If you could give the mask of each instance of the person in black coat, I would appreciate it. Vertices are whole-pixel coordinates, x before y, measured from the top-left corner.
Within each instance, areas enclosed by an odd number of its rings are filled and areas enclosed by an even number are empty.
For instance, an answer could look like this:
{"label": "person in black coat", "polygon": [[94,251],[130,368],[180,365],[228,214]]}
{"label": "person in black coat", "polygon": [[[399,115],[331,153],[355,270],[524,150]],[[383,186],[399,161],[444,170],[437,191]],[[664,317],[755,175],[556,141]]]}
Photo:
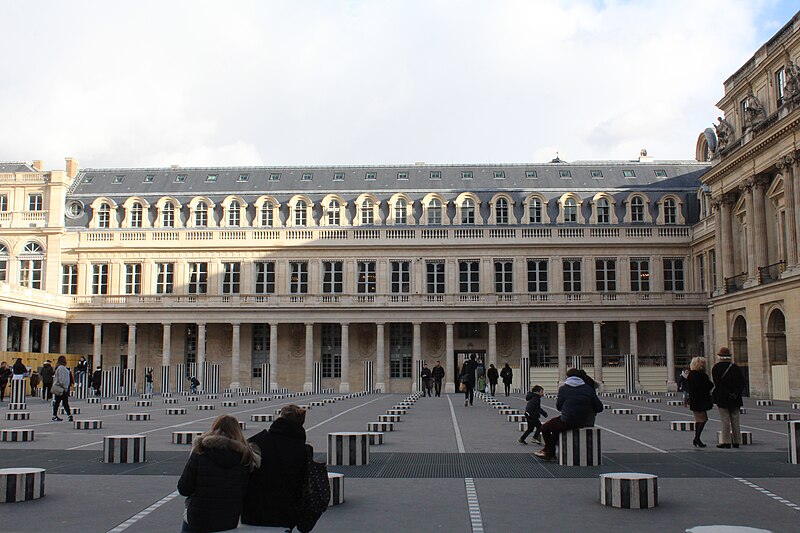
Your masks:
{"label": "person in black coat", "polygon": [[689,407],[694,414],[695,422],[695,437],[693,441],[693,446],[703,448],[707,446],[700,439],[704,427],[708,420],[707,411],[713,408],[711,393],[713,385],[706,372],[706,359],[703,357],[695,357],[691,360],[689,375],[687,379],[687,388],[689,395]]}
{"label": "person in black coat", "polygon": [[259,448],[262,459],[261,467],[251,474],[244,502],[241,520],[243,524],[258,526],[275,526],[290,529],[297,525],[299,517],[299,504],[308,470],[305,431],[303,427],[305,420],[305,410],[292,403],[281,408],[281,413],[268,430],[264,430],[250,438],[250,442]]}
{"label": "person in black coat", "polygon": [[712,394],[714,403],[718,406],[722,427],[721,434],[721,443],[716,446],[719,448],[738,448],[741,442],[741,435],[739,419],[740,409],[743,405],[742,395],[745,385],[744,377],[740,368],[732,362],[732,355],[728,347],[721,347],[717,355],[719,360],[712,369],[712,376],[715,387]]}
{"label": "person in black coat", "polygon": [[504,367],[500,372],[500,376],[502,379],[504,384],[505,396],[510,396],[510,387],[512,383],[513,377],[513,371],[507,362]]}
{"label": "person in black coat", "polygon": [[423,367],[420,373],[423,388],[422,392],[424,397],[427,393],[428,398],[432,396],[432,389],[433,385],[432,380],[432,372],[428,367],[427,363],[423,363]]}
{"label": "person in black coat", "polygon": [[221,415],[215,419],[210,430],[194,440],[191,455],[178,482],[178,490],[180,494],[187,497],[185,508],[182,532],[211,532],[231,530],[237,528],[250,472],[260,464],[260,457],[254,448],[248,444],[242,433],[237,419],[230,415]]}
{"label": "person in black coat", "polygon": [[555,459],[555,450],[558,436],[561,432],[571,429],[593,426],[596,414],[602,412],[604,408],[596,393],[594,382],[579,369],[572,368],[567,371],[567,378],[558,391],[556,407],[561,413],[559,417],[554,417],[541,427],[545,443],[545,447],[534,455],[549,460]]}
{"label": "person in black coat", "polygon": [[493,364],[490,364],[490,366],[486,373],[486,376],[488,380],[490,388],[490,394],[495,397],[496,388],[499,378],[499,372]]}
{"label": "person in black coat", "polygon": [[101,392],[102,380],[102,369],[99,365],[94,372],[92,376],[91,383],[95,396],[100,396]]}
{"label": "person in black coat", "polygon": [[469,359],[463,363],[459,377],[459,382],[465,385],[465,399],[464,406],[473,405],[474,395],[474,390],[476,382],[476,370],[478,365],[477,363],[475,354],[471,354]]}
{"label": "person in black coat", "polygon": [[436,364],[432,370],[432,375],[434,383],[435,391],[435,395],[440,398],[441,395],[442,382],[445,375],[445,370],[441,365],[440,361],[437,361]]}
{"label": "person in black coat", "polygon": [[4,398],[5,392],[6,387],[12,375],[12,369],[8,366],[7,362],[3,361],[0,365],[0,402],[2,402]]}
{"label": "person in black coat", "polygon": [[541,406],[541,398],[544,394],[544,389],[539,385],[535,385],[532,389],[526,396],[526,402],[525,415],[527,423],[527,429],[518,440],[521,444],[527,444],[526,439],[530,433],[535,432],[532,440],[538,444],[542,444],[540,437],[542,427],[540,416],[548,417],[547,413]]}
{"label": "person in black coat", "polygon": [[50,401],[52,397],[52,389],[55,371],[50,360],[46,360],[43,365],[40,374],[42,381],[42,389],[43,399],[46,401]]}

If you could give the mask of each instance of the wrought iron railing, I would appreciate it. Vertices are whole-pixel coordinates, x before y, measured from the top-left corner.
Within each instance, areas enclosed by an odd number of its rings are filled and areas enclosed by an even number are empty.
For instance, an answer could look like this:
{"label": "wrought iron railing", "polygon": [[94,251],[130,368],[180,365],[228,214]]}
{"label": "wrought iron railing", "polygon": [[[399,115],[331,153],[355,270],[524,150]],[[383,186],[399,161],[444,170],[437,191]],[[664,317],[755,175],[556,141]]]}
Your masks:
{"label": "wrought iron railing", "polygon": [[745,282],[747,278],[747,272],[741,272],[743,273],[730,277],[726,277],[724,280],[724,290],[726,294],[737,291],[742,289]]}
{"label": "wrought iron railing", "polygon": [[762,267],[758,267],[758,284],[764,284],[779,280],[785,269],[785,263],[782,259],[781,261]]}

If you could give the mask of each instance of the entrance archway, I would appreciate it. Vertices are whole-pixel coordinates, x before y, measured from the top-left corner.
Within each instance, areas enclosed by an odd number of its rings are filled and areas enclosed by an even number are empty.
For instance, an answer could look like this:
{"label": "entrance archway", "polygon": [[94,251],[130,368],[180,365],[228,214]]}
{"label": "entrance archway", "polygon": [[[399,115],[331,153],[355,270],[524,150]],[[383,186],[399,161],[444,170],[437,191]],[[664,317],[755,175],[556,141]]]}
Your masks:
{"label": "entrance archway", "polygon": [[779,400],[789,400],[789,382],[785,330],[785,317],[782,311],[776,308],[769,315],[767,320],[766,337],[768,365],[771,375],[772,397]]}
{"label": "entrance archway", "polygon": [[734,322],[731,338],[730,347],[733,351],[735,363],[741,368],[745,378],[745,389],[743,394],[748,397],[750,393],[749,384],[749,365],[747,344],[747,322],[744,316],[739,315]]}

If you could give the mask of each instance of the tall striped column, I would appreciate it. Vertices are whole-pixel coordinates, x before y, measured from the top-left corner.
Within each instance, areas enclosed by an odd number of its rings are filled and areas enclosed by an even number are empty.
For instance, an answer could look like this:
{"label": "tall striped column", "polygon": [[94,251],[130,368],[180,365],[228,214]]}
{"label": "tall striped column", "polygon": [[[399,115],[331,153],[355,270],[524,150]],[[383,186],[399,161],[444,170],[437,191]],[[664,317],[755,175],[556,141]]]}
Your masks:
{"label": "tall striped column", "polygon": [[788,443],[789,463],[794,464],[800,464],[800,421],[788,421]]}
{"label": "tall striped column", "polygon": [[373,365],[373,361],[364,361],[364,381],[362,390],[367,391],[371,391],[375,390],[374,374]]}
{"label": "tall striped column", "polygon": [[526,393],[531,390],[530,367],[530,360],[528,356],[522,356],[521,359],[521,388],[523,393]]}
{"label": "tall striped column", "polygon": [[172,392],[170,384],[170,365],[161,365],[160,382],[160,390],[162,394]]}
{"label": "tall striped column", "polygon": [[[413,381],[416,385],[414,391],[424,391],[422,382],[421,373],[423,366],[423,360],[416,360],[413,367],[415,373]],[[476,386],[477,389],[477,383]]]}
{"label": "tall striped column", "polygon": [[582,368],[582,359],[580,355],[571,355],[568,359],[568,365],[570,368],[574,368],[578,369]]}
{"label": "tall striped column", "polygon": [[625,370],[625,391],[628,393],[632,393],[636,392],[636,375],[637,371],[636,364],[636,356],[633,354],[624,354]]}
{"label": "tall striped column", "polygon": [[313,394],[320,394],[322,390],[322,366],[321,362],[313,362],[312,390]]}
{"label": "tall striped column", "polygon": [[90,376],[91,370],[86,372],[82,373],[79,379],[76,383],[75,394],[76,399],[86,399],[88,395]]}
{"label": "tall striped column", "polygon": [[203,363],[203,370],[202,375],[205,375],[206,383],[201,382],[201,386],[204,392],[210,394],[220,394],[220,371],[219,364],[206,362]]}
{"label": "tall striped column", "polygon": [[11,403],[24,404],[26,403],[25,379],[11,379]]}
{"label": "tall striped column", "polygon": [[267,394],[270,392],[271,374],[271,367],[270,363],[263,363],[261,366],[261,373],[262,377],[261,386],[261,394]]}
{"label": "tall striped column", "polygon": [[125,377],[123,386],[124,390],[123,394],[126,396],[133,396],[137,391],[135,377],[135,368],[125,368]]}
{"label": "tall striped column", "polygon": [[188,380],[186,365],[182,363],[176,365],[175,378],[175,392],[180,396],[183,392],[187,390],[188,386]]}

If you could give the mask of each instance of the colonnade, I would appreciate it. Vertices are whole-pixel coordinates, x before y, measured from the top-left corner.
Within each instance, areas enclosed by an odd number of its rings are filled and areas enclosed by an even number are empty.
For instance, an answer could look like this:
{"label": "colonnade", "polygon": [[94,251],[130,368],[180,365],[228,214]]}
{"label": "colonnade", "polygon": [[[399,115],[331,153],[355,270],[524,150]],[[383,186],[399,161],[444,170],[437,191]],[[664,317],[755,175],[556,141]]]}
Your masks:
{"label": "colonnade", "polygon": [[[21,316],[21,320],[19,352],[31,352],[31,324],[32,320],[37,320],[29,317]],[[39,353],[50,353],[50,332],[52,321],[46,320],[40,320],[40,342]],[[10,316],[6,314],[0,314],[0,351],[9,351],[8,341],[9,323]],[[58,354],[67,354],[67,323],[60,323]]]}

